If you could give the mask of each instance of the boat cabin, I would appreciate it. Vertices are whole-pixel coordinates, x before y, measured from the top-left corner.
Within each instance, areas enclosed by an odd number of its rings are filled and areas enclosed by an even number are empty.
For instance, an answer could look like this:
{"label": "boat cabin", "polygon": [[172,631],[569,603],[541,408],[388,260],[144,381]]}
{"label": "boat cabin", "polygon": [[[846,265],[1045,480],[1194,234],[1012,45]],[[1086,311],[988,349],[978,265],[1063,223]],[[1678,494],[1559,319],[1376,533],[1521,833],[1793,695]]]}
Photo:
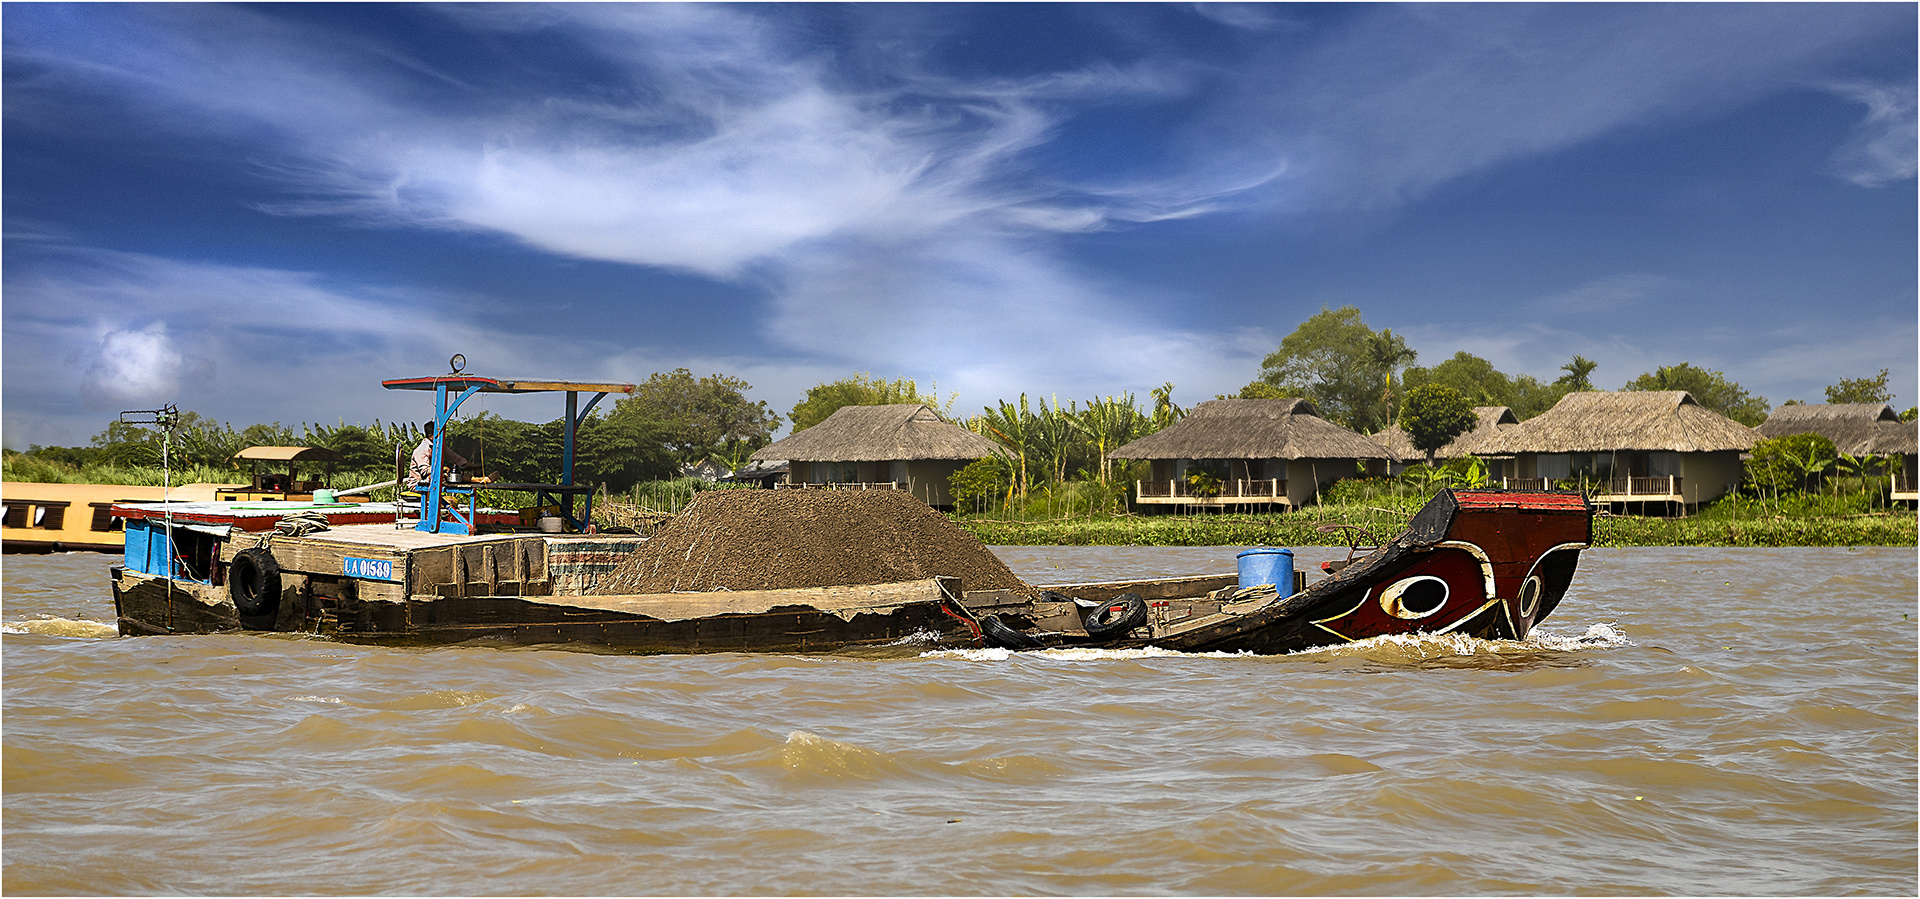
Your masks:
{"label": "boat cabin", "polygon": [[[218,499],[228,501],[308,501],[314,498],[315,490],[330,490],[334,465],[343,459],[337,452],[321,447],[289,446],[251,446],[235,454],[231,459],[251,463],[250,484],[220,492]],[[316,473],[315,465],[321,466]]]}

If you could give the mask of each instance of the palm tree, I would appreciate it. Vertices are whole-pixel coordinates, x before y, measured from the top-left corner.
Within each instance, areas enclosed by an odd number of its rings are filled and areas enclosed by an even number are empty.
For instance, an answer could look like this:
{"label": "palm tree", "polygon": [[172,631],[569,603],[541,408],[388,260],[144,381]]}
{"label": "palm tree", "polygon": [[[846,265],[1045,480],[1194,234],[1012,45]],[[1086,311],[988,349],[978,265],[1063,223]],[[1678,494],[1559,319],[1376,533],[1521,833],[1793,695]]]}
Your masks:
{"label": "palm tree", "polygon": [[1417,359],[1417,352],[1410,348],[1402,338],[1387,328],[1368,335],[1365,350],[1367,363],[1381,373],[1383,378],[1383,389],[1381,398],[1386,414],[1381,426],[1395,420],[1393,405],[1393,387],[1397,370]]}
{"label": "palm tree", "polygon": [[1567,388],[1567,392],[1587,391],[1592,389],[1590,375],[1597,367],[1597,362],[1576,354],[1560,369],[1567,373],[1556,380],[1556,384]]}
{"label": "palm tree", "polygon": [[1151,391],[1155,404],[1150,424],[1153,432],[1160,431],[1184,418],[1185,410],[1173,403],[1171,395],[1175,385],[1171,382],[1167,382]]}

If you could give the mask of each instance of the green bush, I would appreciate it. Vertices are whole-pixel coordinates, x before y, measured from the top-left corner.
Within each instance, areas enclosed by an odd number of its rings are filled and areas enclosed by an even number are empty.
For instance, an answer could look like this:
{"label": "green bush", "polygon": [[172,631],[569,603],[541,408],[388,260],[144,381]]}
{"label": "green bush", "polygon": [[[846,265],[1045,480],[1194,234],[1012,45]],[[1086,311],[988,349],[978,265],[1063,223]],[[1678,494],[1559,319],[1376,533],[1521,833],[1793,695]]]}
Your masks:
{"label": "green bush", "polygon": [[980,459],[964,467],[949,477],[949,489],[954,508],[963,512],[985,512],[997,507],[1007,495],[1013,480],[1013,473],[1005,458],[996,455]]}
{"label": "green bush", "polygon": [[1820,481],[1820,476],[1831,467],[1838,457],[1834,444],[1825,436],[1813,432],[1756,441],[1751,453],[1751,458],[1746,467],[1747,484],[1756,491],[1769,495],[1777,495],[1793,491],[1812,491]]}

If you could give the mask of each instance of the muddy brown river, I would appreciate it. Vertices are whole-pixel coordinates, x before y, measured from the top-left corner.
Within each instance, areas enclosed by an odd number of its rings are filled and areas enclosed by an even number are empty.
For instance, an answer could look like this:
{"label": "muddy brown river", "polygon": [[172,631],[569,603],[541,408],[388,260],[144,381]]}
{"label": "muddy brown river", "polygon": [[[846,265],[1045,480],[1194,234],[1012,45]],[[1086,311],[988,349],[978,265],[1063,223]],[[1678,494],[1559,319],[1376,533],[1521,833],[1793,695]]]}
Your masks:
{"label": "muddy brown river", "polygon": [[[909,646],[839,655],[634,655],[486,645],[400,649],[253,635],[118,638],[102,555],[7,556],[0,565],[0,651],[4,665],[4,884],[6,894],[913,895],[1509,895],[1916,895],[1916,877],[1916,552],[1912,549],[1652,549],[1590,550],[1569,594],[1540,632],[1522,644],[1446,637],[1380,640],[1280,657],[1084,651],[1028,654]],[[998,547],[1022,578],[1038,583],[1232,571],[1235,548]],[[1298,549],[1302,565],[1345,551]]]}

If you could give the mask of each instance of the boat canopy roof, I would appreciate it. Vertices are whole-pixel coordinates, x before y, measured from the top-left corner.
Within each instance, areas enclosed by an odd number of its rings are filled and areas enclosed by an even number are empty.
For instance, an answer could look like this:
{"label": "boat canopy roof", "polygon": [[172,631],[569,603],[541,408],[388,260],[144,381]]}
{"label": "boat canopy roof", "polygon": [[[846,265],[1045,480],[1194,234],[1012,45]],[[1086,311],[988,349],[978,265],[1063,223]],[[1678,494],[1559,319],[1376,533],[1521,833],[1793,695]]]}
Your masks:
{"label": "boat canopy roof", "polygon": [[549,379],[500,379],[457,374],[448,375],[386,380],[381,383],[388,389],[434,390],[443,385],[450,391],[464,391],[473,387],[484,393],[525,393],[548,392],[612,393],[631,394],[635,388],[631,383],[609,382],[578,382]]}
{"label": "boat canopy roof", "polygon": [[278,461],[297,461],[338,462],[344,460],[340,454],[332,450],[321,447],[289,446],[251,446],[240,451],[231,458],[243,460]]}

